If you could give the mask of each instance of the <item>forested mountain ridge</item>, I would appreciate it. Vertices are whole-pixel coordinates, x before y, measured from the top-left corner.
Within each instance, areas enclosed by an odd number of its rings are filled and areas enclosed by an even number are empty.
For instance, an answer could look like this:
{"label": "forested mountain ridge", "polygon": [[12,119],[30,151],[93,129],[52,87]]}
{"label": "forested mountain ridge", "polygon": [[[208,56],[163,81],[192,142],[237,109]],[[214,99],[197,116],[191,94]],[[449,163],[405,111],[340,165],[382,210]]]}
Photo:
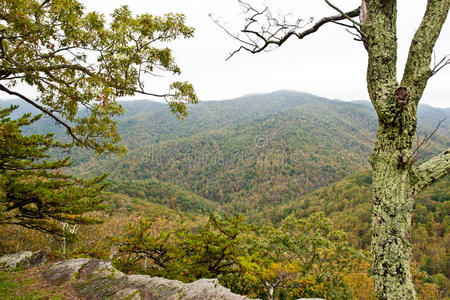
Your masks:
{"label": "forested mountain ridge", "polygon": [[[92,159],[74,167],[74,172],[80,175],[96,174],[108,171],[113,181],[155,179],[181,185],[203,197],[215,202],[229,212],[245,212],[262,209],[267,206],[293,201],[301,195],[339,180],[362,168],[368,168],[367,158],[372,148],[377,123],[375,114],[371,106],[327,99],[307,94],[288,91],[280,91],[271,94],[253,95],[226,101],[206,101],[191,108],[191,117],[183,122],[174,122],[170,113],[166,112],[163,104],[142,105],[141,101],[123,103],[129,113],[124,116],[120,123],[124,143],[130,149],[124,158],[105,157]],[[420,124],[419,141],[434,130],[440,120],[450,117],[450,113],[445,110],[423,105],[419,112]],[[417,151],[420,160],[447,148],[450,144],[450,125],[444,121],[429,143]]]}
{"label": "forested mountain ridge", "polygon": [[[376,118],[371,105],[369,101],[359,101],[345,102],[338,100],[332,100],[306,93],[282,90],[267,94],[254,94],[228,100],[204,101],[196,105],[191,106],[189,110],[190,115],[185,121],[174,121],[165,103],[148,100],[120,101],[126,112],[118,118],[124,144],[132,144],[133,140],[145,137],[149,139],[148,142],[157,142],[163,140],[168,140],[174,137],[184,137],[237,125],[253,119],[261,118],[272,113],[286,111],[298,106],[337,103],[342,103],[349,111],[354,105],[358,105],[357,111],[365,111],[372,115],[372,123]],[[432,107],[423,103],[419,108],[419,129],[432,130],[438,121],[450,116],[450,109]],[[40,113],[36,108],[20,100],[0,100],[0,106],[5,107],[15,104],[21,106],[12,113],[12,117],[17,117],[27,112],[35,114]],[[29,131],[45,131],[50,127],[56,128],[57,134],[62,132],[61,128],[54,126],[53,120],[44,117],[41,121],[33,126]],[[450,129],[450,121],[442,123],[441,128]],[[376,122],[371,124],[376,127]],[[131,137],[126,133],[132,133]]]}
{"label": "forested mountain ridge", "polygon": [[[72,170],[75,174],[86,176],[108,172],[113,182],[153,180],[180,185],[213,202],[230,212],[248,212],[295,200],[300,196],[341,179],[362,168],[368,168],[367,158],[372,148],[377,122],[373,108],[365,102],[353,103],[327,99],[304,93],[288,91],[279,91],[270,94],[252,95],[225,101],[205,101],[190,108],[190,116],[184,121],[174,121],[165,104],[151,101],[129,101],[121,102],[127,112],[120,118],[119,127],[123,140],[129,151],[123,158],[110,156],[94,157],[82,151],[73,151],[74,165]],[[448,110],[422,105],[419,110],[419,141],[433,131],[440,120],[450,119],[450,114]],[[446,149],[450,144],[450,122],[444,121],[430,142],[417,151],[419,160]],[[54,125],[47,118],[30,130],[37,130]]]}
{"label": "forested mountain ridge", "polygon": [[[95,227],[82,227],[78,233],[81,239],[71,246],[76,250],[75,255],[87,255],[93,257],[110,256],[108,234],[125,231],[127,222],[138,229],[143,216],[152,218],[165,227],[183,230],[190,228],[195,231],[195,224],[206,221],[205,215],[211,212],[244,213],[247,221],[258,226],[279,226],[288,216],[309,217],[320,211],[332,220],[336,227],[347,232],[351,244],[356,248],[367,249],[370,235],[371,183],[370,172],[359,170],[368,168],[367,158],[371,150],[377,121],[371,106],[364,102],[352,103],[326,99],[302,93],[281,91],[270,94],[246,96],[235,100],[205,102],[191,108],[191,116],[184,122],[175,121],[164,104],[145,100],[122,102],[128,113],[120,117],[119,126],[123,141],[130,151],[123,157],[107,156],[93,157],[91,153],[74,148],[71,153],[75,163],[70,172],[86,178],[109,171],[109,192],[104,193],[106,212],[100,214],[107,222]],[[414,257],[422,284],[434,283],[442,295],[449,295],[448,254],[450,186],[448,177],[420,195],[416,200],[412,240],[415,248]],[[440,121],[450,117],[450,111],[423,105],[419,111],[419,141],[432,132]],[[450,144],[450,125],[444,121],[431,140],[416,151],[418,161],[446,149]],[[63,131],[46,118],[27,128],[27,133],[55,131],[58,137],[64,136]],[[15,113],[16,117],[27,111],[28,107],[24,106]],[[8,106],[12,102],[1,102],[1,107]],[[132,265],[125,264],[121,267],[125,270]],[[5,248],[12,242],[5,240]],[[29,241],[25,232],[23,241]],[[58,243],[52,242],[52,247],[58,247]]]}

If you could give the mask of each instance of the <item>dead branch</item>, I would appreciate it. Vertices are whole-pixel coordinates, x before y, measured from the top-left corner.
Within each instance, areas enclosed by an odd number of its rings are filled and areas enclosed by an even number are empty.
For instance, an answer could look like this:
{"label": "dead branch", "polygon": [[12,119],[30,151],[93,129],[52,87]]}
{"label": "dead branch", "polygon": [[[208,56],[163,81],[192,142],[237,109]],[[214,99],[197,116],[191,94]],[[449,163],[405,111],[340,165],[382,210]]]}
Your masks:
{"label": "dead branch", "polygon": [[[267,6],[261,9],[257,9],[248,3],[242,0],[237,0],[242,8],[242,12],[246,17],[246,22],[242,30],[238,33],[233,33],[222,23],[217,19],[215,19],[210,15],[215,24],[221,28],[225,33],[241,43],[240,47],[232,52],[227,58],[226,61],[242,50],[255,54],[264,51],[270,51],[280,46],[292,37],[303,38],[318,31],[322,26],[328,23],[333,23],[354,29],[359,33],[359,40],[365,41],[364,35],[359,28],[362,25],[351,18],[359,17],[360,7],[348,12],[344,12],[325,0],[326,2],[339,12],[339,14],[323,18],[314,23],[313,17],[306,21],[302,19],[290,20],[290,15],[281,15],[275,16]],[[338,21],[351,21],[351,25],[340,22]],[[306,29],[310,24],[314,24]]]}
{"label": "dead branch", "polygon": [[[431,138],[437,131],[439,129],[443,122],[445,122],[446,118],[443,119],[438,121],[438,123],[433,131],[428,136],[427,134],[419,144],[417,135],[417,142],[418,143],[410,157],[408,159],[414,158],[415,162],[416,160],[417,162],[420,157],[428,147],[430,143],[428,143]],[[426,148],[419,152],[419,151],[425,144],[426,146]]]}
{"label": "dead branch", "polygon": [[450,65],[450,55],[446,55],[438,62],[436,62],[436,57],[435,53],[433,54],[434,60],[434,65],[431,71],[431,76],[435,75],[437,73],[445,67],[445,66]]}
{"label": "dead branch", "polygon": [[[356,26],[361,27],[362,25],[362,24],[357,22],[354,20],[344,12],[342,10],[335,6],[327,0],[324,0],[329,6],[337,11],[344,17]],[[358,17],[359,15],[359,9],[358,11]]]}

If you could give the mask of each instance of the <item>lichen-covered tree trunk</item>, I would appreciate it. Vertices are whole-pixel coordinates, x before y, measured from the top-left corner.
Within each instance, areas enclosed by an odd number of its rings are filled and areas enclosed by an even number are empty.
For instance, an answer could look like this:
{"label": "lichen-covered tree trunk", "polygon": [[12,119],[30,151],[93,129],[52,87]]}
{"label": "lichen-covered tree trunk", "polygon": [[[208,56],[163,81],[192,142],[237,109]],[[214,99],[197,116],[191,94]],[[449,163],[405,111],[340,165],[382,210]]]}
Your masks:
{"label": "lichen-covered tree trunk", "polygon": [[414,136],[416,123],[415,116],[412,111],[409,123],[402,128],[392,124],[380,124],[375,148],[370,160],[374,170],[373,191],[372,236],[371,246],[373,274],[377,299],[415,299],[415,293],[410,274],[410,262],[412,250],[411,239],[411,216],[413,205],[413,194],[415,178],[412,165],[412,137]]}
{"label": "lichen-covered tree trunk", "polygon": [[450,172],[450,149],[419,166],[415,164],[413,147],[417,121],[417,107],[429,79],[433,74],[430,65],[433,49],[449,11],[450,0],[428,0],[427,8],[421,24],[412,41],[402,80],[397,82],[397,67],[396,0],[369,0],[367,4],[367,16],[361,25],[368,51],[368,61],[367,84],[370,97],[378,116],[379,125],[376,142],[370,161],[374,171],[373,190],[372,237],[371,248],[374,285],[377,299],[417,299],[410,273],[410,261],[412,252],[411,241],[411,215],[414,203],[414,195]]}

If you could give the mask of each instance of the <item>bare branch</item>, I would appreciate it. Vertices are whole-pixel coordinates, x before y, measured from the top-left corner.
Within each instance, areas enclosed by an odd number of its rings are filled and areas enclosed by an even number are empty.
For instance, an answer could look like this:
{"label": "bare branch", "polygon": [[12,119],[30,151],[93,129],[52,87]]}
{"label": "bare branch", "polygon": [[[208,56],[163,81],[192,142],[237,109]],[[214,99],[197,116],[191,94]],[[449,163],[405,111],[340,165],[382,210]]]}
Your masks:
{"label": "bare branch", "polygon": [[352,28],[353,30],[354,26],[343,23],[338,22],[336,21],[332,21],[333,23],[341,26],[351,28]]}
{"label": "bare branch", "polygon": [[434,54],[434,66],[431,72],[431,76],[435,75],[437,73],[445,67],[445,66],[450,65],[450,55],[445,55],[437,64],[436,62],[436,58]]}
{"label": "bare branch", "polygon": [[431,134],[425,136],[423,140],[419,143],[418,144],[411,155],[408,159],[409,159],[413,158],[416,154],[416,153],[418,154],[416,158],[416,161],[422,152],[419,152],[419,149],[425,145],[438,130],[443,122],[445,122],[446,119],[444,118],[443,120],[439,120],[439,121],[435,128],[431,133]]}
{"label": "bare branch", "polygon": [[354,36],[355,36],[354,40],[363,42],[363,44],[366,50],[368,50],[368,43],[367,36],[363,33],[361,29],[354,25],[352,26],[349,25],[336,22],[334,22],[334,23],[345,26],[345,27],[350,27],[350,28],[355,30],[357,33],[352,32],[347,28],[346,29],[347,32]]}
{"label": "bare branch", "polygon": [[[324,0],[328,5],[337,11],[348,20],[354,24],[356,26],[360,27],[363,25],[359,23],[353,20],[353,19],[340,9],[332,4],[327,0]],[[359,15],[359,10],[358,12],[358,17]]]}
{"label": "bare branch", "polygon": [[134,90],[134,92],[144,95],[156,97],[162,98],[166,98],[170,96],[174,96],[170,94],[157,94],[146,92],[143,90]]}
{"label": "bare branch", "polygon": [[[242,44],[229,55],[226,60],[230,59],[235,54],[243,50],[253,53],[258,53],[264,51],[269,51],[273,50],[272,46],[278,47],[285,43],[289,38],[294,37],[301,39],[319,30],[319,28],[328,23],[334,23],[340,21],[350,20],[354,26],[344,24],[340,22],[336,24],[355,29],[361,34],[361,30],[355,25],[361,25],[350,18],[359,17],[359,7],[351,11],[347,12],[342,11],[337,15],[325,17],[314,23],[312,18],[305,22],[303,19],[297,19],[294,21],[289,21],[288,15],[274,17],[267,6],[259,10],[253,7],[249,4],[241,0],[238,0],[239,4],[243,7],[243,15],[247,15],[246,23],[240,33],[233,33],[217,19],[212,18],[214,22],[227,34]],[[311,24],[312,26],[305,30],[302,29]]]}

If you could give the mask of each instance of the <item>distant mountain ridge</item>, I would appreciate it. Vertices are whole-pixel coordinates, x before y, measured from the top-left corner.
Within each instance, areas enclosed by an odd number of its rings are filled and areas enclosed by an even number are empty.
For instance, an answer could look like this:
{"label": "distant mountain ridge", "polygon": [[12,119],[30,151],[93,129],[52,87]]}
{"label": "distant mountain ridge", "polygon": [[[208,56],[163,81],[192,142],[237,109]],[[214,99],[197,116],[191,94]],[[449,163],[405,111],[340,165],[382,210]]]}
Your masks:
{"label": "distant mountain ridge", "polygon": [[[292,201],[304,194],[337,181],[363,168],[368,168],[367,159],[372,147],[377,125],[376,116],[371,105],[326,99],[309,94],[290,91],[278,91],[270,94],[249,95],[234,99],[219,101],[206,101],[190,107],[190,116],[185,122],[178,121],[170,113],[165,104],[152,101],[141,100],[121,102],[128,113],[120,117],[119,128],[124,143],[130,151],[122,158],[111,156],[93,157],[91,152],[76,150],[71,153],[76,163],[71,171],[78,175],[85,176],[107,172],[111,173],[110,178],[116,182],[153,180],[178,185],[214,203],[227,211],[246,212]],[[446,118],[450,121],[450,111],[421,104],[419,111],[419,137],[432,132],[439,121]],[[424,148],[423,159],[450,147],[450,122],[444,122],[432,140],[431,146]],[[36,125],[32,130],[59,131],[60,137],[64,133],[47,118]],[[206,208],[212,207],[203,200],[194,200]]]}
{"label": "distant mountain ridge", "polygon": [[[377,125],[376,116],[371,106],[327,99],[304,93],[280,91],[271,94],[251,95],[224,101],[207,101],[190,108],[190,117],[184,122],[176,121],[163,104],[130,101],[123,103],[128,112],[120,121],[120,131],[129,151],[123,159],[112,157],[96,158],[77,163],[74,172],[82,176],[109,172],[113,181],[154,179],[179,185],[215,203],[227,211],[246,212],[272,205],[292,201],[304,194],[339,180],[362,168],[368,168],[367,159],[372,147]],[[419,111],[419,137],[432,132],[439,120],[450,117],[445,110],[422,105]],[[433,143],[423,152],[423,159],[447,148],[450,144],[450,125],[444,122],[433,138]]]}

